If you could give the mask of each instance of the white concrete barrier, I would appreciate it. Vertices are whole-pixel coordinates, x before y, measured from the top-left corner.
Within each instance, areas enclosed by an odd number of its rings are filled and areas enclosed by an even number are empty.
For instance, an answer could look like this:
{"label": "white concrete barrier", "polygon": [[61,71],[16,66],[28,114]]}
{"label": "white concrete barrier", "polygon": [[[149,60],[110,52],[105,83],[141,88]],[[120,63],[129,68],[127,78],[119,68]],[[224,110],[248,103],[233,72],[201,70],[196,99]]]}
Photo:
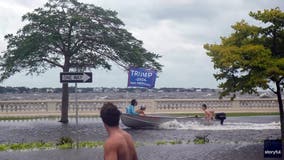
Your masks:
{"label": "white concrete barrier", "polygon": [[[201,112],[200,106],[205,103],[208,107],[217,111],[232,112],[248,112],[250,111],[255,112],[259,111],[260,112],[278,112],[278,103],[277,99],[238,99],[233,101],[224,99],[221,100],[217,99],[142,99],[138,101],[138,106],[146,106],[146,113],[159,113],[194,112]],[[60,115],[61,105],[61,100],[26,100],[24,101],[0,101],[0,115],[19,114],[44,114],[48,115],[52,114],[56,114]],[[79,100],[78,103],[79,113],[90,114],[98,114],[101,108],[105,102],[111,102],[118,106],[119,109],[123,112],[125,111],[125,107],[129,105],[130,100],[120,99],[116,100]],[[76,110],[75,102],[71,100],[69,103],[69,113],[74,114]]]}

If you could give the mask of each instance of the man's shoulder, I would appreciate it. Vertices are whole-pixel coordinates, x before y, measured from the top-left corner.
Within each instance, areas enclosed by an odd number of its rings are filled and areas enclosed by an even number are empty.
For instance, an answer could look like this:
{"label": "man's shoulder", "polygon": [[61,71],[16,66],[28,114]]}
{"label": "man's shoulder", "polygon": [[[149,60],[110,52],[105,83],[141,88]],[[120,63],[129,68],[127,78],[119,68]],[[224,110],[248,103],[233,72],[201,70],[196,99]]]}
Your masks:
{"label": "man's shoulder", "polygon": [[111,137],[110,137],[106,139],[104,144],[109,144],[113,142],[113,138]]}
{"label": "man's shoulder", "polygon": [[122,131],[122,133],[123,137],[129,141],[130,139],[132,142],[132,136],[128,133],[126,131]]}
{"label": "man's shoulder", "polygon": [[132,139],[131,135],[124,131],[121,132],[109,137],[109,138],[106,139],[104,146],[109,146],[107,147],[115,148],[125,142],[125,140],[127,141],[132,140]]}
{"label": "man's shoulder", "polygon": [[113,137],[110,137],[106,139],[104,145],[104,147],[111,148],[116,148],[118,142],[117,138]]}
{"label": "man's shoulder", "polygon": [[126,136],[130,136],[130,134],[125,131],[121,129],[120,130],[111,136],[109,136],[106,140],[106,142],[110,141],[111,142],[115,142],[113,141],[119,140],[124,137]]}

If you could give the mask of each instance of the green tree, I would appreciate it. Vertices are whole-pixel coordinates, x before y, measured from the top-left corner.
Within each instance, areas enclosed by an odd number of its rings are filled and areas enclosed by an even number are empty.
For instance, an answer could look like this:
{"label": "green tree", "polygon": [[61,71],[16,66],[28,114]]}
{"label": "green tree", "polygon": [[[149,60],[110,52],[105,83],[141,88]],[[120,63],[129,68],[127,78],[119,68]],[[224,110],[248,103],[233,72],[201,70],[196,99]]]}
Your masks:
{"label": "green tree", "polygon": [[[117,16],[117,12],[104,9],[91,4],[87,4],[81,3],[76,0],[50,0],[41,8],[37,8],[32,12],[25,14],[22,18],[25,24],[15,35],[11,34],[6,35],[5,38],[8,42],[7,49],[1,59],[0,65],[1,79],[2,81],[7,78],[16,73],[25,70],[29,74],[40,74],[51,68],[58,67],[62,68],[62,72],[69,72],[78,70],[83,71],[87,69],[95,69],[101,67],[107,69],[111,69],[111,61],[115,63],[127,70],[131,66],[152,68],[160,70],[162,66],[157,61],[160,57],[160,55],[150,52],[143,48],[143,43],[135,38],[124,28],[124,24]],[[62,83],[62,97],[61,122],[68,123],[68,102],[69,96],[67,83]]]}
{"label": "green tree", "polygon": [[223,89],[220,95],[222,97],[236,92],[247,93],[257,93],[257,89],[269,89],[277,95],[279,106],[282,141],[284,137],[284,128],[283,109],[282,94],[284,82],[284,13],[278,8],[263,10],[265,11],[250,12],[249,15],[261,23],[256,23],[259,25],[251,25],[243,20],[233,25],[232,27],[234,31],[229,37],[221,37],[221,44],[205,44],[204,47],[207,51],[207,55],[210,56],[214,64],[214,68],[218,70],[214,77],[222,82],[218,86]]}

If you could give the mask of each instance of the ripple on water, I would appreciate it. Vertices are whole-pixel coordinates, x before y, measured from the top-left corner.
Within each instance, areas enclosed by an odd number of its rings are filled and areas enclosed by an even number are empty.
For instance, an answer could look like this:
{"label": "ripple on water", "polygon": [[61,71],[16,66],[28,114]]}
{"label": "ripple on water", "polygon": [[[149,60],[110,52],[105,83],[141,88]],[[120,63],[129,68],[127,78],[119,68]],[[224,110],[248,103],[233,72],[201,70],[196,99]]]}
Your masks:
{"label": "ripple on water", "polygon": [[227,122],[223,125],[220,125],[218,121],[218,123],[214,123],[210,125],[205,125],[202,123],[196,121],[180,122],[176,121],[178,120],[174,120],[172,121],[166,122],[160,125],[160,128],[163,129],[167,129],[194,130],[256,130],[275,129],[280,129],[280,122],[260,123],[255,123],[237,122]]}
{"label": "ripple on water", "polygon": [[[208,135],[210,142],[226,143],[235,142],[246,141],[254,143],[258,143],[264,139],[269,138],[280,138],[280,127],[279,122],[273,122],[279,117],[273,118],[268,118],[266,119],[261,117],[261,123],[254,123],[258,118],[255,119],[251,118],[248,119],[242,118],[224,121],[226,125],[222,126],[218,123],[211,126],[202,125],[195,122],[186,122],[180,123],[175,121],[165,124],[164,128],[158,129],[136,129],[126,128],[122,125],[121,125],[126,131],[130,133],[135,141],[154,143],[161,140],[171,140],[192,141],[197,136]],[[73,139],[77,139],[78,135],[80,140],[91,141],[102,141],[107,137],[107,133],[100,118],[80,118],[79,121],[78,132],[75,119],[70,118],[70,123],[66,125],[58,122],[58,119],[43,119],[16,121],[0,121],[0,143],[17,142],[28,142],[44,140],[45,141],[55,141],[63,136],[69,136]]]}

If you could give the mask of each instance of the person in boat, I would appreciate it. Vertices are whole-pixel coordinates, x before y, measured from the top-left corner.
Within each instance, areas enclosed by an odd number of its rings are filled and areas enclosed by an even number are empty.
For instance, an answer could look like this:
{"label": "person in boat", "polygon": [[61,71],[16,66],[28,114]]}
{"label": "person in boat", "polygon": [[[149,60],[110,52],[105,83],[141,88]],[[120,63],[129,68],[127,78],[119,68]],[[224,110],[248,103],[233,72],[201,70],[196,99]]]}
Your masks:
{"label": "person in boat", "polygon": [[204,111],[204,115],[206,120],[210,121],[214,119],[214,110],[210,110],[208,109],[206,104],[202,104],[202,110]]}
{"label": "person in boat", "polygon": [[135,115],[139,115],[140,114],[135,111],[135,106],[139,105],[137,104],[139,103],[135,100],[137,99],[132,99],[129,106],[127,107],[126,108],[126,113],[129,114]]}
{"label": "person in boat", "polygon": [[121,113],[115,105],[111,103],[105,103],[102,108],[100,112],[100,117],[101,117],[104,124],[104,126],[108,133],[108,137],[105,141],[103,148],[104,148],[104,160],[136,160],[138,159],[136,151],[133,140],[130,134],[120,128],[119,127],[119,122]]}
{"label": "person in boat", "polygon": [[140,109],[136,110],[137,113],[141,116],[145,116],[145,112],[146,108],[145,106],[141,106]]}

